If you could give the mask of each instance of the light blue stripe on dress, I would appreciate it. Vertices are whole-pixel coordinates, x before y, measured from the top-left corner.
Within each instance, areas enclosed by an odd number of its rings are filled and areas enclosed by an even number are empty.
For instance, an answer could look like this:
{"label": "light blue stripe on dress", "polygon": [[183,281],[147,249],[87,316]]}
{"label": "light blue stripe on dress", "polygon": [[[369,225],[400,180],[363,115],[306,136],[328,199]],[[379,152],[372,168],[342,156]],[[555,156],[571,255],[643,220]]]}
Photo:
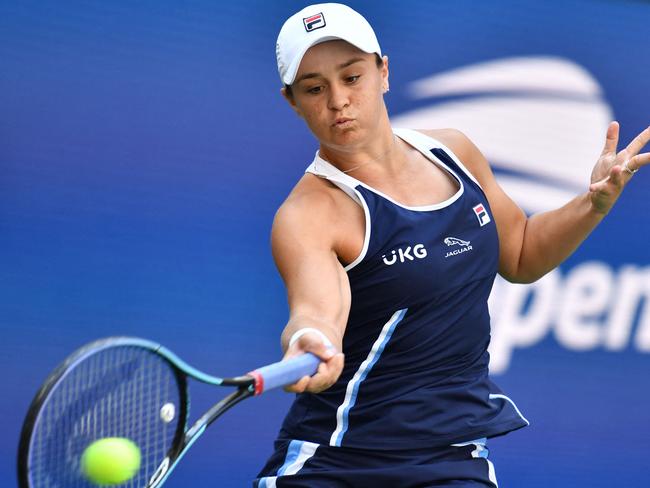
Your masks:
{"label": "light blue stripe on dress", "polygon": [[390,339],[396,327],[402,320],[408,309],[402,309],[394,313],[386,324],[384,325],[380,334],[367,357],[362,363],[353,377],[348,383],[344,400],[337,410],[337,426],[331,436],[330,441],[330,446],[340,446],[344,435],[348,428],[348,423],[349,411],[355,404],[361,382],[365,379],[373,367],[377,362]]}
{"label": "light blue stripe on dress", "polygon": [[296,460],[301,450],[301,448],[304,442],[302,441],[292,440],[289,445],[285,459],[285,461],[278,471],[277,475],[280,476],[284,474],[289,466],[291,466]]}
{"label": "light blue stripe on dress", "polygon": [[489,480],[493,483],[496,488],[498,488],[498,484],[495,473],[495,469],[493,463],[488,459],[489,455],[489,451],[486,446],[487,446],[487,438],[483,438],[477,439],[470,441],[453,444],[451,445],[455,447],[460,447],[467,446],[471,445],[475,447],[471,454],[473,458],[480,458],[485,460],[487,464],[488,474]]}
{"label": "light blue stripe on dress", "polygon": [[319,445],[314,443],[304,441],[292,440],[289,445],[284,463],[279,469],[276,476],[264,477],[258,480],[257,488],[275,488],[276,484],[277,478],[284,475],[285,476],[293,475],[300,471],[307,460],[309,460],[315,453]]}

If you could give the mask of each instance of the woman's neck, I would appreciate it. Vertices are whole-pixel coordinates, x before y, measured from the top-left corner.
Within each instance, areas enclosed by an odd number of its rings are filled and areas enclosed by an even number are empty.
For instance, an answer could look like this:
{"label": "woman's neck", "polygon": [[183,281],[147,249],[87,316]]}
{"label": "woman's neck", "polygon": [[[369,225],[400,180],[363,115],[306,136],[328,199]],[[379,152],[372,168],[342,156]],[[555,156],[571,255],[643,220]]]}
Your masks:
{"label": "woman's neck", "polygon": [[320,157],[327,161],[345,173],[355,173],[360,169],[367,170],[373,168],[381,167],[386,170],[393,171],[397,171],[406,161],[406,156],[400,148],[396,137],[389,126],[388,131],[384,131],[380,136],[367,143],[343,148],[320,145],[319,153]]}

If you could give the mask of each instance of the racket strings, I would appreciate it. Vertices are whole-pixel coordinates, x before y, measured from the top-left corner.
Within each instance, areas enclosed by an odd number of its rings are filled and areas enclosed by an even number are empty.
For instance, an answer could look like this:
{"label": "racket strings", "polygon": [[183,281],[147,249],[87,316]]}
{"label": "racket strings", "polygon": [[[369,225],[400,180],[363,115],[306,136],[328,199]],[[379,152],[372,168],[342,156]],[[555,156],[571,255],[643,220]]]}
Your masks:
{"label": "racket strings", "polygon": [[107,348],[85,357],[71,367],[50,391],[36,420],[32,436],[28,471],[33,488],[90,488],[94,486],[81,474],[81,458],[84,451],[93,441],[108,437],[122,437],[132,440],[141,450],[141,464],[138,474],[120,487],[140,488],[145,486],[167,454],[179,427],[179,416],[162,415],[163,407],[172,405],[178,414],[181,398],[178,381],[173,369],[166,360],[146,349],[130,346]]}

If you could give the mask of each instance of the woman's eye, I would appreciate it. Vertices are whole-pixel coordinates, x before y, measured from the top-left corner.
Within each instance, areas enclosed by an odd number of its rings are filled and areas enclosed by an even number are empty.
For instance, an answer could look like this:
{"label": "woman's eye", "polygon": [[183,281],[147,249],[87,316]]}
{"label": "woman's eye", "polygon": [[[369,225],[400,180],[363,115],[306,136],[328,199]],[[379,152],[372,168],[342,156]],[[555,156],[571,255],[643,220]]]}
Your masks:
{"label": "woman's eye", "polygon": [[317,86],[315,87],[309,88],[307,91],[312,94],[317,94],[321,92],[322,91],[322,87],[321,86]]}
{"label": "woman's eye", "polygon": [[346,81],[349,83],[353,83],[357,81],[360,77],[360,75],[354,75],[346,78]]}

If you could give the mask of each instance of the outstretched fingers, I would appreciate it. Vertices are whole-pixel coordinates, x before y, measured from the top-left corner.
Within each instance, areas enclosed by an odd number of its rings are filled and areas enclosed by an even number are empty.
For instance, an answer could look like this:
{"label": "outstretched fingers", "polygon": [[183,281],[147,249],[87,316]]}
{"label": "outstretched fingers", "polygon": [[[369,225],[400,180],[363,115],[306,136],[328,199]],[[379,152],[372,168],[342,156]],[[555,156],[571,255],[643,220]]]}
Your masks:
{"label": "outstretched fingers", "polygon": [[627,161],[627,166],[633,173],[640,168],[649,164],[650,164],[650,152],[648,153],[644,153],[634,156]]}
{"label": "outstretched fingers", "polygon": [[617,190],[623,187],[628,180],[632,177],[634,173],[642,167],[650,164],[650,152],[637,155],[629,159],[622,164],[618,164],[611,167],[607,176],[601,180],[591,184],[589,188],[590,192],[604,192],[608,193],[613,189]]}
{"label": "outstretched fingers", "polygon": [[624,171],[622,167],[623,166],[615,165],[609,169],[609,172],[605,178],[593,183],[589,187],[589,191],[601,193],[609,195],[616,189],[622,185],[622,177],[621,173]]}
{"label": "outstretched fingers", "polygon": [[619,123],[616,121],[611,121],[609,125],[607,131],[605,144],[603,149],[602,154],[606,154],[611,153],[616,154],[619,136]]}
{"label": "outstretched fingers", "polygon": [[623,166],[613,166],[610,171],[609,178],[609,184],[612,185],[615,190],[620,191],[624,185],[625,181],[624,169]]}
{"label": "outstretched fingers", "polygon": [[[650,142],[650,126],[643,131],[634,138],[628,145],[625,150],[630,160],[639,153],[648,142]],[[634,166],[635,170],[638,166]]]}
{"label": "outstretched fingers", "polygon": [[611,122],[608,128],[605,146],[602,154],[592,173],[592,183],[589,188],[591,195],[591,200],[594,210],[600,213],[607,214],[620,195],[624,187],[641,167],[650,164],[650,153],[639,153],[650,140],[650,127],[647,128],[631,141],[626,148],[617,153],[616,149],[619,135],[619,126],[617,122]]}

